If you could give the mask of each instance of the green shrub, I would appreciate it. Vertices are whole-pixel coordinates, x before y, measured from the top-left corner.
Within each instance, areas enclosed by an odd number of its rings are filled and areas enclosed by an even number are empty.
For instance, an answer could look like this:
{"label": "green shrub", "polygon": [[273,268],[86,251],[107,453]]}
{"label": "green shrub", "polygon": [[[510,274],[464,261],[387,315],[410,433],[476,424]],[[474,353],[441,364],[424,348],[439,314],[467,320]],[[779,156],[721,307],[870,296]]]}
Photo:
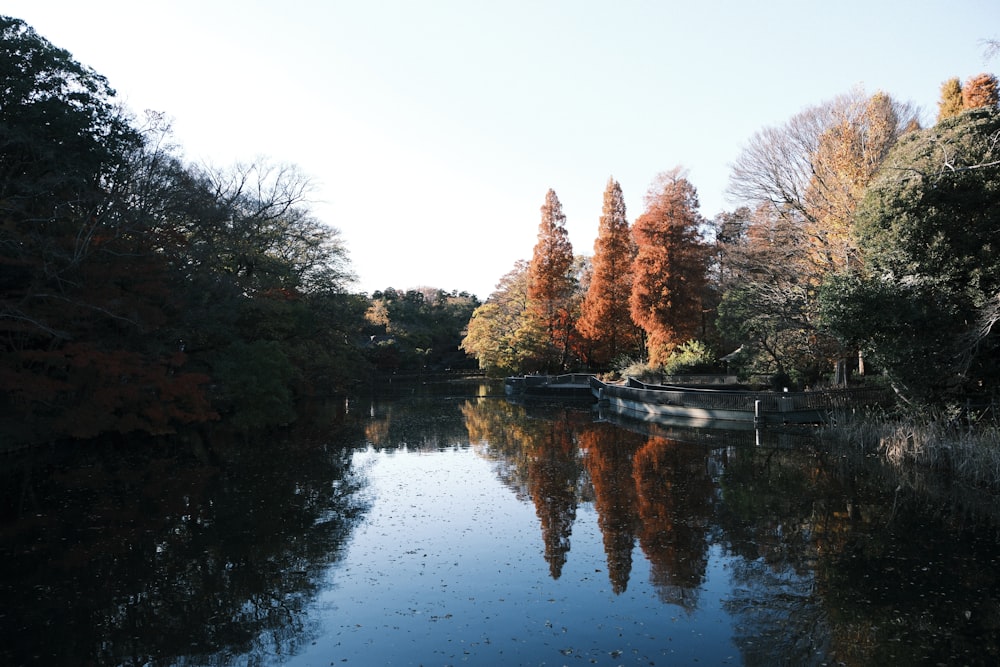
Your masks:
{"label": "green shrub", "polygon": [[699,374],[710,373],[716,371],[716,360],[714,355],[708,347],[700,341],[690,340],[677,347],[671,354],[663,368],[663,372],[668,375]]}

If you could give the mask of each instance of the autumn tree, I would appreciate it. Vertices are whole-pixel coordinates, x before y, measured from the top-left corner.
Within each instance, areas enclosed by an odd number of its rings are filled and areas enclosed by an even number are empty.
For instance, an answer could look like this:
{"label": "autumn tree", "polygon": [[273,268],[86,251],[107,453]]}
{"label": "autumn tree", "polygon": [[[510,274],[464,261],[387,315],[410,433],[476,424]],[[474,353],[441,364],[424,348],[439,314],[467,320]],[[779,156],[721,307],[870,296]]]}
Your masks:
{"label": "autumn tree", "polygon": [[730,193],[752,206],[769,206],[775,215],[787,218],[804,229],[802,256],[809,261],[801,268],[818,282],[825,273],[851,261],[854,253],[850,233],[851,216],[867,185],[898,138],[913,126],[917,114],[910,105],[897,102],[883,92],[870,96],[858,89],[798,113],[785,126],[766,128],[755,135],[741,153],[733,167],[729,189]]}
{"label": "autumn tree", "polygon": [[863,264],[859,269],[830,276],[821,293],[823,322],[845,342],[862,347],[884,369],[902,393],[912,397],[936,400],[958,391],[987,392],[1000,381],[999,344],[994,326],[1000,319],[1000,256],[996,243],[1000,154],[997,149],[997,137],[1000,132],[1000,112],[994,106],[970,110],[938,123],[934,128],[912,135],[894,149],[858,211],[857,233]]}
{"label": "autumn tree", "polygon": [[771,375],[784,386],[799,379],[801,373],[816,374],[815,356],[819,345],[809,314],[809,287],[800,270],[799,250],[802,246],[802,228],[786,218],[773,215],[767,206],[754,209],[744,208],[716,219],[716,225],[724,225],[725,234],[716,241],[723,268],[719,284],[723,295],[718,307],[717,328],[728,350],[741,349],[736,364],[745,375]]}
{"label": "autumn tree", "polygon": [[[803,373],[805,380],[836,360],[855,353],[850,350],[841,350],[815,327],[816,290],[827,275],[859,262],[853,227],[854,212],[889,151],[902,136],[916,127],[916,113],[910,105],[900,103],[881,92],[870,96],[858,89],[802,111],[781,127],[766,128],[755,135],[734,164],[729,191],[758,211],[758,216],[771,217],[770,228],[784,227],[785,241],[797,244],[789,249],[783,284],[740,285],[739,304],[748,290],[769,294],[770,316],[779,317],[785,312],[794,319],[781,323],[770,318],[766,323],[770,330],[781,331],[799,341],[811,341],[812,353],[803,357],[800,350],[781,364],[790,374]],[[773,354],[765,352],[752,341],[745,341],[752,357],[773,361]],[[790,300],[786,304],[777,301],[783,294]],[[729,307],[730,316],[740,312]]]}
{"label": "autumn tree", "polygon": [[856,250],[850,233],[853,214],[867,186],[901,133],[900,107],[884,93],[876,94],[835,110],[833,122],[819,135],[815,151],[810,157],[813,173],[805,193],[804,226],[810,250],[809,259],[815,268],[811,273],[821,275],[856,261]]}
{"label": "autumn tree", "polygon": [[564,368],[568,362],[573,324],[570,302],[575,286],[572,270],[574,258],[572,248],[565,225],[566,219],[560,202],[554,190],[550,189],[541,208],[541,219],[538,230],[538,234],[528,272],[528,294],[532,313],[540,320],[542,328],[546,331],[550,348],[548,363],[549,368]]}
{"label": "autumn tree", "polygon": [[953,77],[944,82],[941,87],[940,99],[938,103],[938,109],[937,121],[939,122],[958,114],[963,110],[963,99],[961,82],[958,77]]}
{"label": "autumn tree", "polygon": [[503,276],[486,302],[474,310],[467,326],[467,332],[461,343],[462,350],[477,359],[480,369],[490,376],[500,376],[541,370],[545,360],[547,336],[538,318],[534,316],[529,307],[528,284],[530,271],[528,262],[522,260],[517,262],[512,270]]}
{"label": "autumn tree", "polygon": [[586,342],[586,359],[592,366],[605,367],[618,357],[636,352],[641,344],[640,332],[632,320],[629,303],[632,288],[633,272],[632,263],[637,252],[626,215],[626,208],[620,184],[612,178],[608,182],[604,195],[602,214],[599,223],[598,235],[595,241],[590,281],[576,326]]}
{"label": "autumn tree", "polygon": [[962,96],[962,108],[966,110],[985,107],[996,108],[998,104],[998,82],[996,76],[986,73],[982,73],[967,80],[961,90]]}
{"label": "autumn tree", "polygon": [[681,168],[660,174],[646,195],[646,211],[634,222],[633,233],[637,251],[633,266],[634,282],[630,297],[630,310],[633,321],[644,330],[650,364],[661,365],[666,362],[675,347],[698,336],[703,326],[702,297],[706,281],[707,253],[701,239],[699,228],[703,223],[696,191]]}

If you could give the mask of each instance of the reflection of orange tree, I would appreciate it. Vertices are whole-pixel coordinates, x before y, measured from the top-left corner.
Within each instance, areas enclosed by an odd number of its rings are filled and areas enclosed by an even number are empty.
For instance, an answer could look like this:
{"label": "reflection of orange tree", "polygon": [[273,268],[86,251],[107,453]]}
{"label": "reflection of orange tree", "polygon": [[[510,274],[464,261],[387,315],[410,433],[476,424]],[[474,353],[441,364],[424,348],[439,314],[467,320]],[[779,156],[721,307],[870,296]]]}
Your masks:
{"label": "reflection of orange tree", "polygon": [[575,436],[591,418],[589,412],[563,409],[553,412],[543,407],[541,415],[505,401],[482,400],[477,402],[467,402],[462,406],[470,441],[480,454],[497,462],[500,478],[518,494],[526,494],[532,499],[541,525],[545,556],[552,578],[559,578],[570,548],[570,537],[580,491],[580,467]]}
{"label": "reflection of orange tree", "polygon": [[701,446],[685,444],[654,436],[634,455],[633,472],[638,498],[638,510],[641,526],[639,537],[640,544],[651,565],[651,580],[663,600],[692,611],[697,605],[696,589],[704,579],[707,560],[707,534],[713,484],[706,465],[707,451]]}
{"label": "reflection of orange tree", "polygon": [[643,437],[607,423],[594,423],[579,434],[579,447],[584,453],[583,461],[592,483],[594,491],[594,503],[603,537],[608,566],[608,572],[614,593],[619,594],[627,589],[632,563],[632,554],[638,523],[636,486],[632,476],[632,459]]}
{"label": "reflection of orange tree", "polygon": [[538,431],[537,437],[525,442],[524,447],[527,454],[529,492],[536,507],[536,512],[541,524],[546,559],[553,579],[559,579],[570,548],[570,536],[576,513],[578,487],[580,472],[572,426],[567,418],[541,423],[548,428]]}
{"label": "reflection of orange tree", "polygon": [[364,424],[365,441],[376,448],[381,448],[388,445],[389,441],[389,428],[391,416],[391,409],[388,409],[385,415],[379,418],[374,417]]}

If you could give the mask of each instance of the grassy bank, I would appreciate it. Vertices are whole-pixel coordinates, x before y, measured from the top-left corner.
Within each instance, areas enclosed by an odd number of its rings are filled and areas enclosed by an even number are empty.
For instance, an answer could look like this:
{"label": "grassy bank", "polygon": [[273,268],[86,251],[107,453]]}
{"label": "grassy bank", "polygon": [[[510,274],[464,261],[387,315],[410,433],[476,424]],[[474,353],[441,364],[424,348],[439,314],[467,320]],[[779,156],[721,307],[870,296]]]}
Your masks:
{"label": "grassy bank", "polygon": [[862,419],[852,418],[838,421],[838,426],[829,429],[835,438],[876,453],[896,467],[903,468],[914,466],[950,474],[957,481],[1000,493],[1000,425],[994,421],[973,423],[951,419],[946,414],[916,416],[869,416]]}

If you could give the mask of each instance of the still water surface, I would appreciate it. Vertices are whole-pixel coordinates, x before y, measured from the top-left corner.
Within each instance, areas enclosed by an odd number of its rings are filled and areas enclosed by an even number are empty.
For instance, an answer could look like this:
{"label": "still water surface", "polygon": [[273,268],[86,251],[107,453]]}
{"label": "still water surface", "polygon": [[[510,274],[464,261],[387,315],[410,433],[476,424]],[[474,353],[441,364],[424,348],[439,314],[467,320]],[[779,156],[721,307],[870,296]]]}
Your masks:
{"label": "still water surface", "polygon": [[1000,657],[1000,546],[995,499],[936,480],[886,471],[875,458],[825,447],[810,435],[708,431],[613,422],[584,403],[511,403],[486,384],[453,383],[404,389],[392,396],[352,402],[347,420],[316,418],[264,443],[215,434],[159,445],[123,444],[25,454],[6,460],[0,534],[1,664],[196,665],[647,665],[996,664]]}

